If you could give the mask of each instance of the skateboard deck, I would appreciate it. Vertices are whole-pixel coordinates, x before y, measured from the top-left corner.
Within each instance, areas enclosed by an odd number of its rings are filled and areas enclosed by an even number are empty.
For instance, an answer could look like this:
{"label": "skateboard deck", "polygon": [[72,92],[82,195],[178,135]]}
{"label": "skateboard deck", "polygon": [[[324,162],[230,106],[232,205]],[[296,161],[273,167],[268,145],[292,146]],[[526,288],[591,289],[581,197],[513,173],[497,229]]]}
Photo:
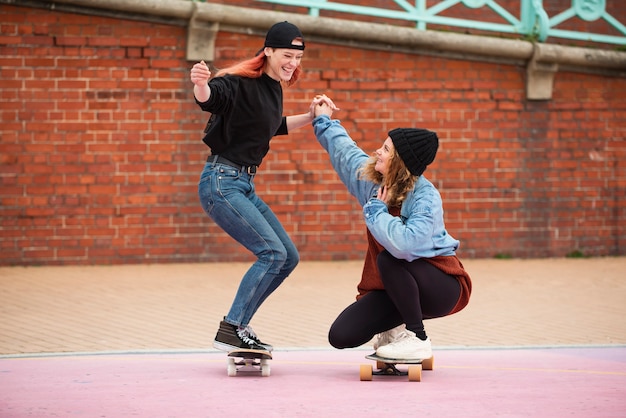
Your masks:
{"label": "skateboard deck", "polygon": [[[408,376],[408,380],[417,382],[421,381],[422,370],[433,370],[434,357],[428,359],[420,360],[414,360],[392,359],[380,357],[374,353],[365,357],[367,359],[376,361],[376,366],[377,370],[373,370],[373,366],[369,364],[360,365],[360,381],[371,381],[374,375],[377,376]],[[408,366],[406,370],[396,368],[399,364]]]}
{"label": "skateboard deck", "polygon": [[233,350],[228,353],[228,359],[227,368],[228,376],[235,376],[241,373],[259,373],[264,377],[270,376],[270,367],[269,362],[272,358],[271,353],[267,351],[255,350]]}

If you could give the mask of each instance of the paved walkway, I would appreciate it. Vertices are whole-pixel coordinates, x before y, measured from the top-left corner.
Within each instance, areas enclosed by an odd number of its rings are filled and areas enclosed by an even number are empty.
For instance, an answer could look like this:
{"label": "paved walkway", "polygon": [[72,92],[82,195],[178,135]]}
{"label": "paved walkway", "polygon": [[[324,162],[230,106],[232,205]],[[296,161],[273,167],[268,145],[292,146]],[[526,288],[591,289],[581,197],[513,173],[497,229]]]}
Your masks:
{"label": "paved walkway", "polygon": [[[240,278],[248,266],[244,263],[145,265],[76,267],[22,267],[0,268],[0,354],[158,350],[202,350],[210,348],[219,322],[228,309]],[[425,322],[434,347],[485,347],[626,344],[626,257],[610,258],[525,260],[463,260],[472,277],[474,290],[469,307],[455,315]],[[294,273],[262,306],[252,324],[257,333],[277,348],[330,348],[326,336],[329,326],[340,311],[354,300],[362,263],[356,261],[328,263],[302,262]]]}
{"label": "paved walkway", "polygon": [[372,346],[337,351],[328,345],[325,334],[337,314],[354,299],[361,262],[314,263],[306,261],[262,307],[252,324],[262,338],[276,346],[270,377],[250,376],[227,377],[225,355],[210,348],[219,320],[227,310],[247,263],[121,266],[0,268],[0,418],[44,417],[239,417],[248,406],[263,417],[335,417],[426,416],[441,417],[538,416],[623,417],[626,406],[626,258],[522,260],[463,260],[473,278],[474,292],[468,308],[450,317],[426,322],[435,353],[435,371],[424,371],[421,383],[409,383],[405,378],[379,377],[372,382],[359,382],[359,368]]}

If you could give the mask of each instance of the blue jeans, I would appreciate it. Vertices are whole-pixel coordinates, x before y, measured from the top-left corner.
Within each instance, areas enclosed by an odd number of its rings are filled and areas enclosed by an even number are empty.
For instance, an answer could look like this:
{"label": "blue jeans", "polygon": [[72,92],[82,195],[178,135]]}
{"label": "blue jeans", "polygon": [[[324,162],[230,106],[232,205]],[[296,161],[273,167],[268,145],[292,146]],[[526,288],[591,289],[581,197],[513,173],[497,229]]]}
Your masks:
{"label": "blue jeans", "polygon": [[202,172],[198,187],[199,198],[203,209],[223,230],[257,257],[256,261],[245,274],[242,279],[225,321],[234,325],[247,326],[258,309],[265,300],[284,280],[295,268],[299,261],[299,255],[296,247],[269,206],[258,197],[255,191],[254,176],[224,164],[207,162]]}

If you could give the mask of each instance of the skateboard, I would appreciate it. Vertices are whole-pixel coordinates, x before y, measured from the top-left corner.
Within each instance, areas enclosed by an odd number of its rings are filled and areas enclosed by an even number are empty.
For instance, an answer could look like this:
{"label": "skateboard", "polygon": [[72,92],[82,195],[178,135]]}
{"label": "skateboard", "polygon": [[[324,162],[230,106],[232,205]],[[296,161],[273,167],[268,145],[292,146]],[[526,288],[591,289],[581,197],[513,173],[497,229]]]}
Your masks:
{"label": "skateboard", "polygon": [[[434,357],[422,360],[412,360],[392,359],[380,357],[374,353],[365,357],[367,359],[376,361],[376,371],[373,370],[373,366],[369,364],[360,365],[360,381],[372,381],[373,375],[380,376],[408,376],[408,381],[420,382],[421,380],[422,370],[433,370]],[[408,370],[401,370],[396,367],[397,364],[408,365]]]}
{"label": "skateboard", "polygon": [[240,373],[259,373],[260,371],[261,376],[266,377],[270,375],[270,367],[269,362],[272,358],[271,353],[267,351],[255,350],[249,350],[241,349],[228,352],[228,362],[227,368],[228,376],[235,376]]}

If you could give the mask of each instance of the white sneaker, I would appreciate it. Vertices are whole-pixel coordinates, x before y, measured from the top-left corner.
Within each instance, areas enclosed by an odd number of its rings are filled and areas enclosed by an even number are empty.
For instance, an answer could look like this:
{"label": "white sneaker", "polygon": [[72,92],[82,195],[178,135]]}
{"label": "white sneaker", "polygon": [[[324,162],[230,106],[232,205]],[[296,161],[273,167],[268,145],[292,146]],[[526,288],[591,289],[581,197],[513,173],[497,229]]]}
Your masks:
{"label": "white sneaker", "polygon": [[412,331],[406,330],[407,337],[393,342],[378,348],[375,354],[381,357],[392,359],[411,360],[424,360],[432,357],[432,351],[431,342],[429,338],[425,340],[420,340]]}
{"label": "white sneaker", "polygon": [[406,333],[406,328],[404,324],[401,325],[383,332],[376,335],[376,338],[373,345],[374,350],[377,350],[378,348],[391,343],[400,339],[408,337]]}

